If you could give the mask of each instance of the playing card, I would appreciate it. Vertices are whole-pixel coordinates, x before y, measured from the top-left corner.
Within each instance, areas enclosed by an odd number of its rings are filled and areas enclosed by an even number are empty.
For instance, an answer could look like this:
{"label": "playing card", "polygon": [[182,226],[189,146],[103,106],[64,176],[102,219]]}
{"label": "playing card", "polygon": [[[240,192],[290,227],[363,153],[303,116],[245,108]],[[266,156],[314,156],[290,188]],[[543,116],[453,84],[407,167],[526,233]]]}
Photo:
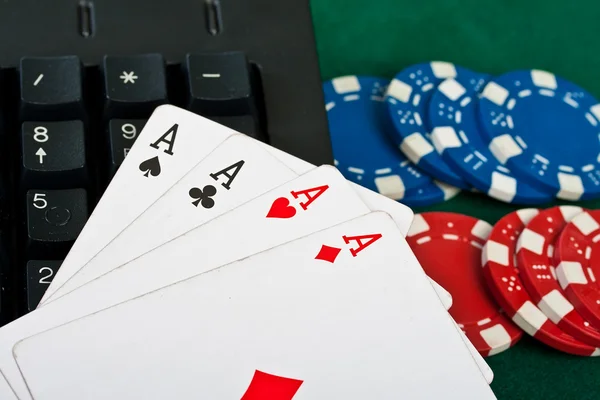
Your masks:
{"label": "playing card", "polygon": [[43,299],[47,298],[83,265],[84,265],[173,185],[178,180],[225,139],[236,132],[206,119],[200,118],[191,113],[169,105],[158,106],[150,118],[107,189],[54,278]]}
{"label": "playing card", "polygon": [[[392,219],[384,213],[373,213],[215,270],[22,341],[15,346],[14,354],[34,399],[179,398],[235,399],[361,399],[408,398],[412,399],[453,398],[482,400],[495,398],[463,344],[452,323]],[[267,213],[282,216],[291,212],[271,207]]]}

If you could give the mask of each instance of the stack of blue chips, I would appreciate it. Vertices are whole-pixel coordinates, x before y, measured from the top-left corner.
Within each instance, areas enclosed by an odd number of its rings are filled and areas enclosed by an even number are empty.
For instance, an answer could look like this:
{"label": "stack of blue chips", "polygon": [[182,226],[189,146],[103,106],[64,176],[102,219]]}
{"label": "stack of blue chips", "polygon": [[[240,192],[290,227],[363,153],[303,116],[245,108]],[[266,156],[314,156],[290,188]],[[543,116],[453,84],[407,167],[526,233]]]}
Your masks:
{"label": "stack of blue chips", "polygon": [[410,206],[427,206],[450,199],[463,190],[482,192],[499,201],[522,205],[542,205],[556,198],[575,201],[600,197],[600,105],[594,97],[581,88],[549,72],[538,70],[518,70],[494,77],[445,62],[430,62],[411,66],[401,71],[391,80],[365,76],[346,76],[333,79],[324,84],[325,101],[336,166],[350,180]]}

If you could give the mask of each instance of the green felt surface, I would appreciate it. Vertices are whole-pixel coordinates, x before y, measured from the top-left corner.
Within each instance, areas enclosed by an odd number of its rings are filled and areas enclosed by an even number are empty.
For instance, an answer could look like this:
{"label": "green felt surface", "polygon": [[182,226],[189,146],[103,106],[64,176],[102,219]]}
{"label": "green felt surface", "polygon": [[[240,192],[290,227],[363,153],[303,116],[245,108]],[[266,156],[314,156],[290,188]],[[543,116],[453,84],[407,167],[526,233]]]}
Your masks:
{"label": "green felt surface", "polygon": [[[376,1],[354,0],[312,0],[311,5],[316,33],[322,77],[326,80],[340,75],[355,74],[374,75],[391,78],[401,69],[415,63],[436,60],[450,61],[478,71],[496,74],[519,68],[535,68],[549,70],[584,87],[600,99],[600,3],[589,0],[550,2],[539,0],[492,0],[484,1],[454,0],[380,0]],[[496,375],[492,387],[498,399],[600,399],[600,359],[570,356],[551,349],[525,336],[515,347],[486,359]],[[482,195],[463,193],[455,199],[427,209],[459,212],[477,217],[492,223],[517,207],[497,202]],[[588,201],[579,205],[600,209],[600,201]]]}

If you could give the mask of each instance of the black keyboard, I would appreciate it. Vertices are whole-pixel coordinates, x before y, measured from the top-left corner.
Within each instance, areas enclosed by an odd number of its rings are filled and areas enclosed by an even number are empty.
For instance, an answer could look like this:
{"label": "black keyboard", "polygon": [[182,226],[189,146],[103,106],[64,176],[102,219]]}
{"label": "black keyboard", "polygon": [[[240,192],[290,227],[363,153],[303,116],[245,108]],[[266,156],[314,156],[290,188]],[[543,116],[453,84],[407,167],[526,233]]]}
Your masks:
{"label": "black keyboard", "polygon": [[35,308],[93,209],[155,107],[166,102],[183,107],[316,164],[331,163],[332,158],[308,0],[81,0],[21,0],[0,3],[0,197],[0,323],[6,323]]}

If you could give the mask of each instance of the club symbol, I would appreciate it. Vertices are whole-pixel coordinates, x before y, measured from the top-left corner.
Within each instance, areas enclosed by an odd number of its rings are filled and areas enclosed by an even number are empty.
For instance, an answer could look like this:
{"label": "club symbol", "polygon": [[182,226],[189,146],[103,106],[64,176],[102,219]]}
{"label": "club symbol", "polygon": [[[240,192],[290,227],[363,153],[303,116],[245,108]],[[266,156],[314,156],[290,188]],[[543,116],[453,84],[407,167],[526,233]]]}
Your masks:
{"label": "club symbol", "polygon": [[192,203],[196,208],[200,203],[204,208],[209,209],[214,206],[215,202],[211,197],[215,195],[217,191],[215,187],[211,185],[206,185],[201,189],[197,187],[194,187],[189,190],[189,196],[193,199]]}

